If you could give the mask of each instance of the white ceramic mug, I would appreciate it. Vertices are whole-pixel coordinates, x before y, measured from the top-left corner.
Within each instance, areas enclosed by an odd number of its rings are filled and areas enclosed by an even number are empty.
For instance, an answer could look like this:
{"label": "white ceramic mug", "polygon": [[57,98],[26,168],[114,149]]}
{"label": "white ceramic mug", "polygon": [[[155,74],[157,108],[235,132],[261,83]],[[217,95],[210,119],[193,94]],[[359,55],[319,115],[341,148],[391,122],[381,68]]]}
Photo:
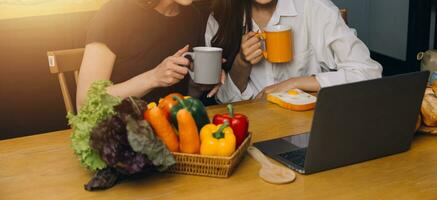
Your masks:
{"label": "white ceramic mug", "polygon": [[188,52],[182,55],[185,56],[190,55],[194,62],[192,71],[190,71],[190,75],[194,82],[198,84],[213,85],[220,83],[220,78],[222,67],[222,55],[223,49],[215,47],[196,47],[192,49],[195,52]]}

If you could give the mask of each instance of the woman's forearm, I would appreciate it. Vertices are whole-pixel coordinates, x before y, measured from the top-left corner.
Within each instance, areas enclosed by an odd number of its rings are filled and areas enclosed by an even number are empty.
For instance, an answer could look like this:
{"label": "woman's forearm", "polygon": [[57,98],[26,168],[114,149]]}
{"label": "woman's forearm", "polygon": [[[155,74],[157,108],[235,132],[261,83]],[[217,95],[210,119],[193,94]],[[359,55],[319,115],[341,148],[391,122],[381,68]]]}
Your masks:
{"label": "woman's forearm", "polygon": [[124,82],[113,85],[107,88],[107,91],[110,95],[118,97],[123,99],[129,97],[129,96],[142,97],[148,93],[152,90],[157,87],[156,82],[157,81],[153,81],[152,71],[148,71]]}
{"label": "woman's forearm", "polygon": [[246,90],[248,84],[252,66],[251,65],[251,64],[245,61],[241,58],[241,54],[238,54],[235,59],[232,67],[229,73],[231,78],[233,82],[242,93]]}
{"label": "woman's forearm", "polygon": [[255,97],[256,99],[264,97],[268,94],[279,92],[286,92],[292,89],[300,89],[304,91],[311,92],[318,92],[321,88],[319,83],[315,77],[313,76],[308,76],[306,77],[299,77],[291,78],[282,82],[269,86],[265,88]]}
{"label": "woman's forearm", "polygon": [[[107,87],[107,93],[113,96],[118,97],[122,99],[132,96],[138,97],[142,97],[148,93],[155,88],[157,88],[156,82],[152,80],[153,75],[152,77],[151,71],[148,71],[124,82],[112,85],[112,86]],[[85,102],[86,98],[86,96],[82,95],[83,96],[78,96],[77,101],[77,106],[79,109],[81,105]]]}
{"label": "woman's forearm", "polygon": [[[188,52],[188,45],[187,45],[172,56],[166,58],[157,66],[153,69],[136,76],[124,82],[113,85],[107,88],[107,91],[110,95],[122,98],[126,98],[130,96],[142,97],[154,89],[160,87],[169,87],[181,81],[185,77],[188,72],[188,68],[180,66],[189,64],[188,59],[182,57],[183,53]],[[106,45],[99,43],[91,43],[86,46],[83,60],[79,74],[79,78],[77,88],[76,104],[78,109],[85,102],[88,89],[95,81],[102,80],[110,80],[116,57],[116,56]]]}
{"label": "woman's forearm", "polygon": [[300,89],[305,91],[314,92],[318,92],[321,88],[320,84],[314,76],[309,76],[305,77],[302,77],[292,78],[288,80],[292,86],[292,88],[295,88]]}

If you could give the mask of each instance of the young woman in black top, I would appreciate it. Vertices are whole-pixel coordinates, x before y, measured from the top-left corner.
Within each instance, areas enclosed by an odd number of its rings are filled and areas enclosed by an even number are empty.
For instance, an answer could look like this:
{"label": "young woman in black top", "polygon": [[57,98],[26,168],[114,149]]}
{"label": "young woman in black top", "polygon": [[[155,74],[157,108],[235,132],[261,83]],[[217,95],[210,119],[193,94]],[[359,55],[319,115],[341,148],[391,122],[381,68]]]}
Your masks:
{"label": "young woman in black top", "polygon": [[[112,0],[102,7],[90,24],[83,62],[81,67],[77,89],[77,106],[79,107],[85,100],[87,91],[91,84],[98,80],[112,80],[115,84],[106,89],[109,94],[123,98],[130,96],[144,97],[146,101],[155,101],[159,98],[171,92],[179,92],[184,94],[193,93],[199,94],[201,87],[191,84],[187,75],[188,71],[189,60],[181,56],[188,51],[190,47],[204,45],[203,36],[206,20],[192,5],[192,0]],[[209,97],[218,90],[218,86],[210,92]]]}

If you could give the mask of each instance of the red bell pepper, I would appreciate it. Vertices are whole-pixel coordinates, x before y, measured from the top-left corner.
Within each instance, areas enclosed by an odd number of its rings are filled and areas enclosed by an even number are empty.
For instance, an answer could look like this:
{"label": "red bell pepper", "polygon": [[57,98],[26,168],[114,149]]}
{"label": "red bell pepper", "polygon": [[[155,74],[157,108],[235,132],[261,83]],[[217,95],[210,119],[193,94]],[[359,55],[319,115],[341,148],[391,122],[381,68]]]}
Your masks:
{"label": "red bell pepper", "polygon": [[232,104],[228,104],[227,106],[228,112],[228,114],[218,114],[213,117],[213,124],[217,125],[224,124],[225,121],[228,121],[233,131],[236,138],[236,147],[238,148],[243,142],[248,135],[248,131],[249,123],[248,118],[244,115],[236,113],[234,114],[233,108]]}

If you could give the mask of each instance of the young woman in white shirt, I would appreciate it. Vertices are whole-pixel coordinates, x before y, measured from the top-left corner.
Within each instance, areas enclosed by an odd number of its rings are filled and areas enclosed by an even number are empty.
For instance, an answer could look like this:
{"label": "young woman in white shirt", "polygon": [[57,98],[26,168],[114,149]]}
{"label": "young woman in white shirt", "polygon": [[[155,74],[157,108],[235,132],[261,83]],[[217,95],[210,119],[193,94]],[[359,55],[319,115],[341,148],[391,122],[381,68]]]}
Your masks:
{"label": "young woman in white shirt", "polygon": [[[227,79],[217,94],[217,98],[220,102],[225,103],[251,99],[263,97],[267,93],[287,91],[294,88],[310,91],[317,91],[321,88],[341,84],[377,78],[381,77],[382,71],[381,65],[370,58],[369,50],[365,45],[344,22],[337,7],[329,0],[216,0],[213,11],[209,18],[205,38],[207,45],[222,47],[224,51],[224,56],[228,62],[224,67],[227,72]],[[263,58],[262,41],[254,35],[265,27],[273,25],[283,25],[291,27],[293,32],[294,54],[294,59],[287,63],[271,63]]]}

